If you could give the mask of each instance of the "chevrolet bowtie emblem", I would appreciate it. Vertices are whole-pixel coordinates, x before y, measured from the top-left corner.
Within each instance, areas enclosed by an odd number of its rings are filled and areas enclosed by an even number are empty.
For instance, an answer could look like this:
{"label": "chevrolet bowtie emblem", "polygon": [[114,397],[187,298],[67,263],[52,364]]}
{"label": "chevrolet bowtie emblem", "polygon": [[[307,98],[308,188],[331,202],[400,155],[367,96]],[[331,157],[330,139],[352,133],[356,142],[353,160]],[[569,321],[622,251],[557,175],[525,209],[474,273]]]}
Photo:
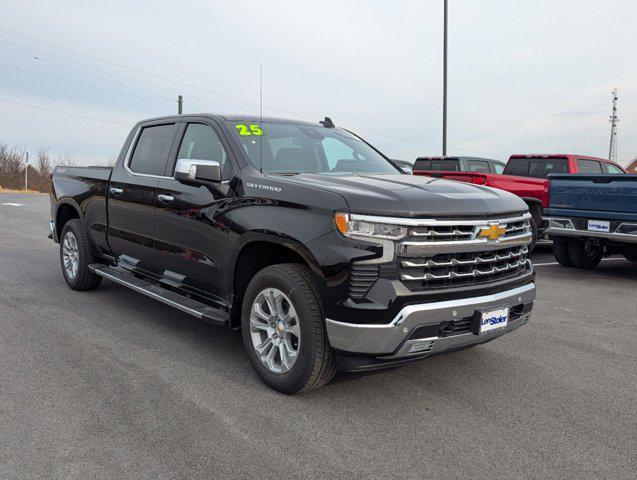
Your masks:
{"label": "chevrolet bowtie emblem", "polygon": [[483,238],[485,237],[491,240],[496,240],[505,234],[506,230],[506,225],[501,225],[498,223],[490,223],[487,227],[482,227],[479,231],[479,237]]}

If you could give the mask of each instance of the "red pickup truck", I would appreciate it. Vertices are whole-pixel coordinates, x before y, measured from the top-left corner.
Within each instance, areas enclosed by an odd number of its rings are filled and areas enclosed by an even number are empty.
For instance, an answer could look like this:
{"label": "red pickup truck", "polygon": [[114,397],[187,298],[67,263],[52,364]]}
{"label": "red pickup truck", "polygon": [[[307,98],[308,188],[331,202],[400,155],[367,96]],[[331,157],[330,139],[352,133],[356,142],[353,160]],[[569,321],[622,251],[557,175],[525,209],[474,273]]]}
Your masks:
{"label": "red pickup truck", "polygon": [[[420,157],[415,161],[412,174],[439,177],[498,188],[518,195],[526,202],[532,215],[532,227],[534,234],[533,248],[538,235],[541,235],[548,225],[543,219],[544,210],[548,207],[548,193],[549,183],[547,178],[550,173],[625,173],[624,169],[619,165],[606,159],[570,154],[547,154],[525,155],[516,154],[510,157],[502,174],[488,173],[481,171],[465,171],[433,170],[425,167],[435,165],[433,159],[441,161],[442,157]],[[456,157],[444,157],[450,159]]]}

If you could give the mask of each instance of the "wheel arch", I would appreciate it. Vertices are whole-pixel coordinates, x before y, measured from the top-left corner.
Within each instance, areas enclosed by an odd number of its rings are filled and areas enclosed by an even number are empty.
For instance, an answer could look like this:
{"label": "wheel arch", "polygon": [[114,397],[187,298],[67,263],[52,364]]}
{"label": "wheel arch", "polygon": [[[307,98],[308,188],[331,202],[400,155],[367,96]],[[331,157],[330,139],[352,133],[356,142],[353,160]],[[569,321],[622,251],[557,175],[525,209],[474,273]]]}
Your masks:
{"label": "wheel arch", "polygon": [[74,219],[78,219],[82,221],[82,217],[81,210],[76,202],[71,199],[66,199],[58,204],[56,208],[55,221],[56,238],[60,241],[61,234],[65,224],[70,220]]}
{"label": "wheel arch", "polygon": [[228,290],[230,294],[232,319],[231,326],[236,327],[240,325],[241,308],[243,299],[243,295],[252,277],[259,271],[268,266],[283,263],[298,263],[306,266],[316,275],[322,278],[323,275],[313,254],[305,245],[296,239],[268,233],[254,232],[248,232],[242,236],[232,253],[229,264],[228,275]]}

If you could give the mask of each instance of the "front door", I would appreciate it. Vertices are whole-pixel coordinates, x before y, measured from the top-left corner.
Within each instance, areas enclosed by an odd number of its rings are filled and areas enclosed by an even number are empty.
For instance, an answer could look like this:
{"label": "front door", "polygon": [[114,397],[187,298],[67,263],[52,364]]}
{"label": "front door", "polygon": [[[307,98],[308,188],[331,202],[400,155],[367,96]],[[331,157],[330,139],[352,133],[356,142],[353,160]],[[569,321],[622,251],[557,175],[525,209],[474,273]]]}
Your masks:
{"label": "front door", "polygon": [[175,123],[140,127],[125,157],[119,162],[112,174],[108,195],[108,239],[109,245],[120,266],[138,271],[145,274],[158,274],[157,259],[154,248],[155,240],[155,207],[158,182],[164,174],[169,154],[178,127]]}
{"label": "front door", "polygon": [[[222,165],[224,181],[216,185],[186,185],[172,178],[161,178],[157,187],[156,223],[156,249],[162,274],[162,281],[173,286],[184,288],[191,293],[222,303],[226,302],[226,267],[228,260],[228,226],[225,216],[233,196],[229,182],[232,172],[232,166],[227,153],[229,151],[213,126],[205,123],[189,123],[184,132],[176,159],[215,160]],[[174,160],[168,170],[167,175],[173,175]]]}

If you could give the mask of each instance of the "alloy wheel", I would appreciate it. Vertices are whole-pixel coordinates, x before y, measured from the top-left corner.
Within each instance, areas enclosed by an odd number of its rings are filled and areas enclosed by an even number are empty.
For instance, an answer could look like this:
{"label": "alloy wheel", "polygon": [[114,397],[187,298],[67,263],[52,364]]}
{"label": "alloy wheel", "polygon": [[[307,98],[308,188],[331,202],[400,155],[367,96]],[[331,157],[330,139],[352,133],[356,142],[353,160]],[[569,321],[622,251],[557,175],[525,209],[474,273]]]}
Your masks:
{"label": "alloy wheel", "polygon": [[301,336],[300,326],[297,313],[289,297],[276,288],[266,288],[257,295],[251,307],[250,320],[250,334],[253,347],[261,363],[273,373],[282,374],[290,370],[298,358]]}

